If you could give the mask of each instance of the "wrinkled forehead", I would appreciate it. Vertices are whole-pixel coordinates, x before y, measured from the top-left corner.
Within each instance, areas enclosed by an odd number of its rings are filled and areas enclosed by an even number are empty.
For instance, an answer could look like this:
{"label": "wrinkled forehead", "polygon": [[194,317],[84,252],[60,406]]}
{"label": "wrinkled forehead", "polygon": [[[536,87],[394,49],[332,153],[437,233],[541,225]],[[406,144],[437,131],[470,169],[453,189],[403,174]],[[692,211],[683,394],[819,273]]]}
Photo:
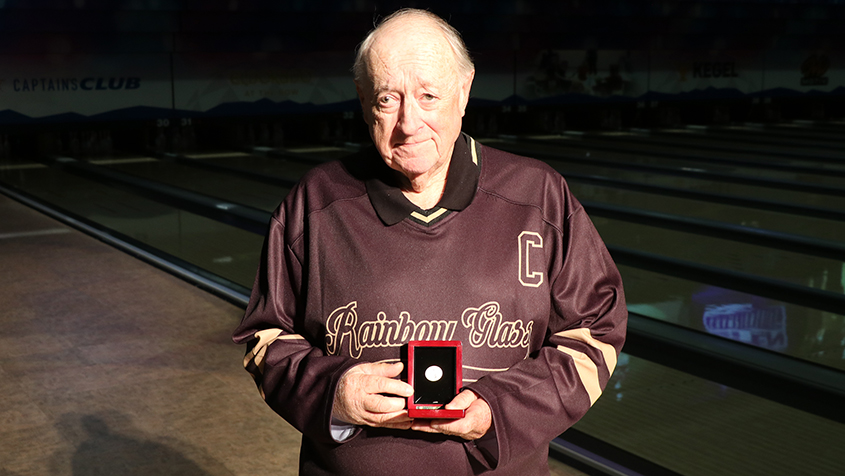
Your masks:
{"label": "wrinkled forehead", "polygon": [[377,87],[383,83],[397,77],[411,77],[423,81],[435,81],[443,83],[455,83],[458,75],[458,65],[454,53],[444,35],[438,28],[417,24],[400,24],[398,25],[388,25],[378,32],[365,58],[367,77],[372,84]]}

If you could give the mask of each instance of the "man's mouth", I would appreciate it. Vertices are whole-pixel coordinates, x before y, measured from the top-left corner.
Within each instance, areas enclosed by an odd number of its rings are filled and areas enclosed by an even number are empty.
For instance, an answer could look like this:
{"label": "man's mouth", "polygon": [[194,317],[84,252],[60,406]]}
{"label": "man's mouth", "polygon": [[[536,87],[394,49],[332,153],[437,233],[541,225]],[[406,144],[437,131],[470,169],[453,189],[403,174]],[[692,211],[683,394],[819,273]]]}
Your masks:
{"label": "man's mouth", "polygon": [[419,140],[417,141],[412,141],[408,142],[398,143],[393,146],[396,148],[401,148],[405,147],[409,148],[417,146],[422,144],[426,142],[425,140]]}

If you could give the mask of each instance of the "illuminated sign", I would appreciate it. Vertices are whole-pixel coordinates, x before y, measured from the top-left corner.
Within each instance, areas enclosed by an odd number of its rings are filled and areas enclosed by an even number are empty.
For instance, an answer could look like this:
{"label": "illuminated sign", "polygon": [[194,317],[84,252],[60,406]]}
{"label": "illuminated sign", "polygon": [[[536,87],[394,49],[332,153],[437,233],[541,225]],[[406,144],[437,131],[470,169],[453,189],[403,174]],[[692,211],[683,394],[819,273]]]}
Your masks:
{"label": "illuminated sign", "polygon": [[739,75],[736,71],[736,66],[734,62],[727,61],[729,62],[695,62],[693,65],[693,78],[716,78],[739,77]]}
{"label": "illuminated sign", "polygon": [[763,348],[778,351],[784,351],[788,345],[786,329],[786,314],[784,306],[755,307],[752,303],[745,304],[734,304],[710,305],[706,306],[703,317],[703,323],[706,330],[711,334]]}
{"label": "illuminated sign", "polygon": [[141,79],[138,77],[127,77],[107,78],[101,77],[97,78],[91,77],[81,79],[75,78],[26,78],[24,79],[16,78],[12,80],[13,90],[17,92],[29,92],[76,91],[81,90],[85,91],[100,90],[126,90],[139,89],[141,85]]}
{"label": "illuminated sign", "polygon": [[800,84],[803,86],[815,86],[826,85],[828,84],[829,78],[825,76],[831,63],[826,55],[812,55],[803,61],[801,68],[801,72],[803,76]]}

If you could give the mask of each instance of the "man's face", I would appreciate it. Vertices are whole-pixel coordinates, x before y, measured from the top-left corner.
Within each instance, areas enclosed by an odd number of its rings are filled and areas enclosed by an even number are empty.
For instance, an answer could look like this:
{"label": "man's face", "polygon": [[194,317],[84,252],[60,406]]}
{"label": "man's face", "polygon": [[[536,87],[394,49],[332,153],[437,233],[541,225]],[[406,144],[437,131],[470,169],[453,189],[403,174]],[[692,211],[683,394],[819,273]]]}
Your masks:
{"label": "man's face", "polygon": [[393,25],[381,33],[373,45],[367,58],[368,72],[367,79],[356,85],[362,105],[365,122],[369,125],[371,137],[378,151],[389,167],[393,168],[412,180],[422,175],[434,173],[449,163],[454,144],[459,134],[473,76],[458,73],[454,54],[440,32],[424,25],[406,23]]}

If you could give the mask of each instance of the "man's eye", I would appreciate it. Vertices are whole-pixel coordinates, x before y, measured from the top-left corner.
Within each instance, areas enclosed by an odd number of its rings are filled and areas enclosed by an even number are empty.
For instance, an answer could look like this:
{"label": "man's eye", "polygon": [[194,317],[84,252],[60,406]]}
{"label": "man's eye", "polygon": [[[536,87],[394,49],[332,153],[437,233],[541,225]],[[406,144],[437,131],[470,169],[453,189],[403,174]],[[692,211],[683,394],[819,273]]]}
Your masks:
{"label": "man's eye", "polygon": [[389,96],[384,96],[378,99],[380,105],[387,105],[391,103],[393,99]]}
{"label": "man's eye", "polygon": [[423,94],[422,99],[427,101],[431,101],[436,99],[436,97],[434,95],[426,93],[427,94]]}

